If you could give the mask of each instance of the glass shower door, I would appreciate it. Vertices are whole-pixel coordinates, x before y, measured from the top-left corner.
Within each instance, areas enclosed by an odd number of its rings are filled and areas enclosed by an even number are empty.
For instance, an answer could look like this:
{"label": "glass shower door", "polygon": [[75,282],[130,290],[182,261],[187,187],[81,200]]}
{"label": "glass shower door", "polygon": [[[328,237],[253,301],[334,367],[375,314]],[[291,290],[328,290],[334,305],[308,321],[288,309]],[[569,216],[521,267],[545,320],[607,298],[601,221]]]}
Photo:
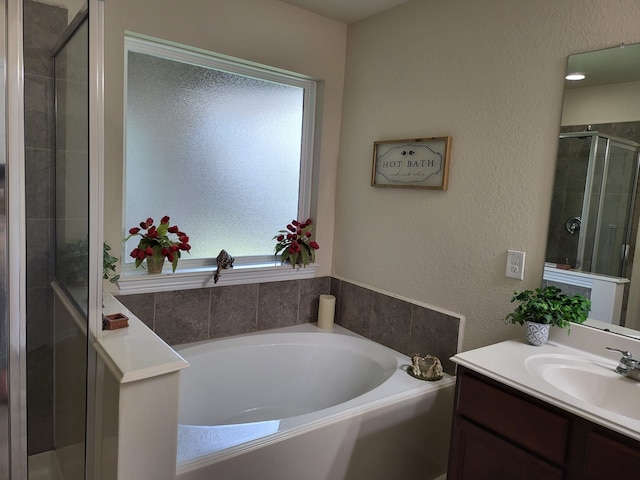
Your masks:
{"label": "glass shower door", "polygon": [[87,408],[88,307],[89,295],[89,49],[89,31],[87,10],[77,16],[71,24],[59,48],[54,52],[55,130],[55,258],[53,287],[54,291],[54,436],[56,456],[64,480],[80,480],[85,478],[85,463]]}
{"label": "glass shower door", "polygon": [[606,174],[602,180],[602,184],[599,207],[600,217],[597,224],[597,237],[594,247],[593,257],[594,261],[592,272],[623,278],[625,261],[628,253],[630,223],[635,193],[637,162],[637,150],[611,140],[608,143],[608,150]]}
{"label": "glass shower door", "polygon": [[88,29],[87,8],[76,14],[60,6],[34,1],[24,1],[25,75],[25,177],[26,228],[28,241],[26,247],[27,273],[26,304],[27,443],[29,478],[85,479],[85,455],[87,412],[88,299],[89,295],[88,223],[89,219],[88,183],[89,173]]}
{"label": "glass shower door", "polygon": [[600,211],[603,185],[603,181],[606,177],[608,145],[606,139],[594,135],[589,138],[589,152],[586,161],[588,163],[586,181],[582,191],[582,223],[577,245],[576,267],[583,271],[595,273],[595,257],[597,246],[597,234],[599,227]]}

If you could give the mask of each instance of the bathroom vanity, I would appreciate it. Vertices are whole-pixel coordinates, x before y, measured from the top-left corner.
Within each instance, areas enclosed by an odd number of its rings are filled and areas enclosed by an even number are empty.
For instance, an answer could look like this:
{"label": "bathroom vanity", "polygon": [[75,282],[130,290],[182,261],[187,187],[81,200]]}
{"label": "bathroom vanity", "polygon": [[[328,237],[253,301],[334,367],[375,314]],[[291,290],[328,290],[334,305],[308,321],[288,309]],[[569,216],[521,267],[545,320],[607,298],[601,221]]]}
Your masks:
{"label": "bathroom vanity", "polygon": [[570,337],[565,333],[554,332],[554,340],[541,347],[531,346],[522,341],[514,340],[459,354],[452,358],[458,365],[458,370],[448,471],[448,479],[509,479],[528,480],[637,478],[640,467],[640,411],[637,406],[640,395],[640,384],[615,373],[619,355],[607,352],[603,347],[611,346],[628,350],[640,357],[640,342],[581,326],[574,326]]}

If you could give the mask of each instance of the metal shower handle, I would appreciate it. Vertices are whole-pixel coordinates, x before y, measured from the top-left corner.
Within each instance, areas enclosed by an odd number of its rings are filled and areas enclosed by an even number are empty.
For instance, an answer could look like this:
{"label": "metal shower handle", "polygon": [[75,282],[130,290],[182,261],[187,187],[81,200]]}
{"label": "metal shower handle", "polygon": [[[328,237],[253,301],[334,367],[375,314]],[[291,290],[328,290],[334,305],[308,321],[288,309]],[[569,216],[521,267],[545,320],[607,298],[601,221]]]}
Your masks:
{"label": "metal shower handle", "polygon": [[581,217],[577,216],[575,216],[567,219],[565,223],[565,228],[569,234],[573,235],[578,231],[579,231],[581,224]]}

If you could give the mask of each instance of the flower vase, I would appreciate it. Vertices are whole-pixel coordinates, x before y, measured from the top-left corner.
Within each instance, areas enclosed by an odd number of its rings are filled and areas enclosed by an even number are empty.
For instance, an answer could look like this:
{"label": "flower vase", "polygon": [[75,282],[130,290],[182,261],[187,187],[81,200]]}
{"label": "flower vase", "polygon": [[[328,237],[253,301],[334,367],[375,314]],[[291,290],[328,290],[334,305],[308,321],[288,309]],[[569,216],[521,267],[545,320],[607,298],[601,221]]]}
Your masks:
{"label": "flower vase", "polygon": [[292,262],[290,257],[283,262],[280,262],[292,266],[292,268],[295,268],[296,266],[301,267],[306,267],[305,263],[304,265],[301,256],[298,256],[295,263]]}
{"label": "flower vase", "polygon": [[532,345],[536,346],[540,346],[546,344],[548,340],[550,328],[550,324],[544,324],[526,321],[526,338],[528,342]]}
{"label": "flower vase", "polygon": [[146,257],[147,267],[147,274],[157,274],[161,273],[164,265],[165,257],[162,255],[160,247],[153,247],[153,255]]}

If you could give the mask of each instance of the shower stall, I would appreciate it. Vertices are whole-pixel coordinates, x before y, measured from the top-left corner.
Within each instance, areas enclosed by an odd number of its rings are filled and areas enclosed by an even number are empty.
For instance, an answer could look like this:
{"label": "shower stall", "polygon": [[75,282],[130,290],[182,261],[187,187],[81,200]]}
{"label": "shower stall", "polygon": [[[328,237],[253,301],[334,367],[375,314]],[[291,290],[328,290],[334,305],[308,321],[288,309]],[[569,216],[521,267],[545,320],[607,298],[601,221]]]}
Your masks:
{"label": "shower stall", "polygon": [[615,277],[629,277],[631,256],[635,245],[638,210],[634,206],[637,192],[640,144],[634,141],[619,138],[596,131],[586,131],[560,134],[556,172],[552,204],[546,262],[585,272]]}
{"label": "shower stall", "polygon": [[98,205],[95,185],[100,179],[92,147],[89,117],[95,106],[96,90],[91,88],[89,23],[99,24],[96,2],[19,0],[10,2],[0,1],[2,57],[4,95],[0,96],[3,123],[0,154],[0,335],[0,479],[83,479],[91,466],[92,438],[87,433],[94,414],[88,407],[94,388],[92,373],[95,354],[90,347],[98,322],[99,289],[98,260],[103,248],[96,232],[102,221],[101,214],[89,215],[90,205]]}

